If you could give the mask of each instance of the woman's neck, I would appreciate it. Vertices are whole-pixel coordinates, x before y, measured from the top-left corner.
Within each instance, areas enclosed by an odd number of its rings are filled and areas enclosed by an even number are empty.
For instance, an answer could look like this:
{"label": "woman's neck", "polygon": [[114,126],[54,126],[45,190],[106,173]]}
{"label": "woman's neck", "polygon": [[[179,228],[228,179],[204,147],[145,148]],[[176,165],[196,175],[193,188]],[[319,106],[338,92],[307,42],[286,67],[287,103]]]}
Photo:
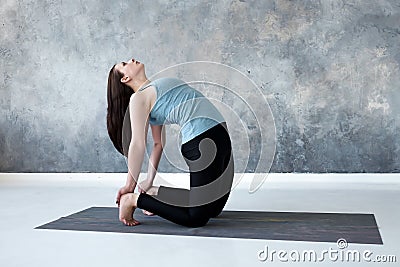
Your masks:
{"label": "woman's neck", "polygon": [[146,85],[150,83],[151,81],[146,78],[145,80],[137,81],[133,84],[132,83],[131,87],[135,93],[141,88]]}

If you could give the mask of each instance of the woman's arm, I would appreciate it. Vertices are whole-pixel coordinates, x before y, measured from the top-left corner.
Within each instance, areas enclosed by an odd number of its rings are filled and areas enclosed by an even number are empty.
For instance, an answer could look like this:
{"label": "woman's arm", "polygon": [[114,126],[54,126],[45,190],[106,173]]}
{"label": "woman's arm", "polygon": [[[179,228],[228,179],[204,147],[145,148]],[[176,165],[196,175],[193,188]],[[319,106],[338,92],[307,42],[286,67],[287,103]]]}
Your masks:
{"label": "woman's arm", "polygon": [[131,124],[132,138],[129,146],[128,157],[128,174],[126,184],[133,192],[136,186],[139,176],[143,162],[146,145],[148,126],[148,116],[150,112],[150,104],[146,98],[140,96],[135,94],[130,98],[129,108]]}
{"label": "woman's arm", "polygon": [[149,179],[149,184],[152,185],[157,171],[160,159],[162,155],[163,149],[165,142],[165,129],[164,125],[151,125],[152,134],[154,142],[153,148],[151,154],[149,162],[148,170],[147,179]]}

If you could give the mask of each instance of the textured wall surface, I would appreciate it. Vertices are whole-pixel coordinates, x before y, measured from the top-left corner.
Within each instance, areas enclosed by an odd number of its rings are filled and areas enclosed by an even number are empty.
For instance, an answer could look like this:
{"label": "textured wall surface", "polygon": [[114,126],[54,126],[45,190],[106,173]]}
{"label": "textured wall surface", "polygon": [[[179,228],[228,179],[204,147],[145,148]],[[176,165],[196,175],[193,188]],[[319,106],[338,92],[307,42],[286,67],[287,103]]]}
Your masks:
{"label": "textured wall surface", "polygon": [[[106,109],[106,86],[108,71],[114,63],[136,56],[145,65],[148,76],[172,65],[192,60],[208,60],[227,64],[247,74],[260,88],[270,104],[276,127],[276,152],[271,172],[398,172],[400,167],[400,3],[396,0],[343,0],[207,1],[58,1],[0,0],[0,172],[122,172],[127,170],[125,159],[114,149],[108,137],[105,123]],[[175,172],[175,168],[162,158],[159,168],[160,172]],[[260,104],[253,109],[266,109]],[[148,171],[146,163],[141,170]]]}

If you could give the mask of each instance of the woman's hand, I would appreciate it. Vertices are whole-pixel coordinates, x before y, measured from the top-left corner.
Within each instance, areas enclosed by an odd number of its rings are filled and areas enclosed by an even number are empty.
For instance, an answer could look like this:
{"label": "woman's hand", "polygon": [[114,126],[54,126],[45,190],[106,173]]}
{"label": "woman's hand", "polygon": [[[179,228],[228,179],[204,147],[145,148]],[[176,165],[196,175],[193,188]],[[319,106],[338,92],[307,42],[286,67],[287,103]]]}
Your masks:
{"label": "woman's hand", "polygon": [[129,186],[125,185],[126,186],[121,187],[118,192],[117,195],[116,199],[116,203],[118,206],[118,208],[120,204],[120,200],[121,196],[127,193],[133,193],[133,191]]}
{"label": "woman's hand", "polygon": [[150,179],[148,178],[138,184],[138,191],[141,193],[147,192],[152,186],[153,185],[153,181]]}

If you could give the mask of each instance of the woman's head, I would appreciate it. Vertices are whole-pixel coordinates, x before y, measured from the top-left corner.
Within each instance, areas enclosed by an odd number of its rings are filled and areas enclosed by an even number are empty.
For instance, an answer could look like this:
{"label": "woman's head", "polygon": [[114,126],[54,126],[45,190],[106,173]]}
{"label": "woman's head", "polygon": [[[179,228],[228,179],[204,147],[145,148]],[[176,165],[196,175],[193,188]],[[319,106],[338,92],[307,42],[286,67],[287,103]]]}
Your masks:
{"label": "woman's head", "polygon": [[[108,106],[107,111],[107,129],[111,140],[116,149],[123,155],[127,156],[127,149],[123,145],[123,126],[126,112],[128,107],[131,95],[139,89],[147,79],[145,73],[144,66],[145,65],[134,59],[132,59],[127,62],[122,62],[114,65],[111,69],[108,76],[107,97]],[[130,124],[129,115],[126,120],[129,120],[129,126]],[[128,136],[124,136],[125,141]],[[125,135],[130,133],[124,133]],[[130,128],[126,130],[130,130]]]}
{"label": "woman's head", "polygon": [[141,62],[134,60],[136,59],[131,59],[127,62],[122,62],[115,65],[115,68],[123,75],[120,80],[122,84],[123,83],[129,86],[136,92],[136,89],[138,89],[142,82],[146,80],[147,79],[144,70],[144,64],[140,63]]}

